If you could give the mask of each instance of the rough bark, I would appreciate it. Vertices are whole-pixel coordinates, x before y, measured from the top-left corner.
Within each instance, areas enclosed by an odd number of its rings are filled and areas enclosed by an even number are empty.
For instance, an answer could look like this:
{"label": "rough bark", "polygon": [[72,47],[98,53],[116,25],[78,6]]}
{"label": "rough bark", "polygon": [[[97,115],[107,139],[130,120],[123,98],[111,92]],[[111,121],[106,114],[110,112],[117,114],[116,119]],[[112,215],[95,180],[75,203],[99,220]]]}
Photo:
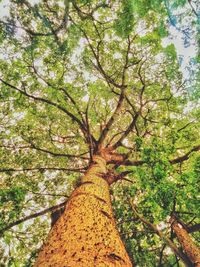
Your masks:
{"label": "rough bark", "polygon": [[106,161],[100,156],[95,156],[93,162],[87,172],[83,177],[81,181],[81,185],[73,192],[67,204],[64,212],[52,228],[47,239],[41,250],[34,266],[37,267],[80,267],[89,267],[96,266],[107,267],[122,266],[131,267],[132,265],[127,253],[118,233],[112,211],[111,202],[109,192],[109,183],[103,178],[107,172],[106,167]]}
{"label": "rough bark", "polygon": [[173,252],[174,252],[177,257],[179,257],[184,264],[184,266],[188,267],[192,267],[190,259],[179,249],[178,248],[171,240],[171,239],[164,235],[162,231],[158,230],[158,229],[155,225],[148,221],[142,216],[138,213],[135,206],[133,202],[130,202],[130,204],[134,212],[140,220],[152,230],[164,241],[166,245],[170,247]]}
{"label": "rough bark", "polygon": [[51,213],[51,227],[53,227],[53,226],[63,213],[65,209],[66,208],[62,207],[56,210]]}
{"label": "rough bark", "polygon": [[194,242],[189,234],[182,224],[177,220],[176,216],[172,216],[171,220],[172,226],[172,228],[177,237],[177,238],[183,249],[195,267],[200,267],[200,248],[196,246]]}

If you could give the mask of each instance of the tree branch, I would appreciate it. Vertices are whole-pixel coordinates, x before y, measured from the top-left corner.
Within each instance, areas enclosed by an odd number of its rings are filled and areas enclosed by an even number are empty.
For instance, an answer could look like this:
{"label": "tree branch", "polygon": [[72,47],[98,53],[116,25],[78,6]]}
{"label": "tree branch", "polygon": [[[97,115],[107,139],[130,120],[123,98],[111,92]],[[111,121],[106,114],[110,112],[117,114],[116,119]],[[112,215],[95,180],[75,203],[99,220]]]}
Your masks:
{"label": "tree branch", "polygon": [[46,149],[41,148],[36,146],[35,144],[31,143],[31,148],[32,148],[39,151],[50,154],[51,155],[57,157],[62,157],[75,158],[88,159],[88,157],[84,157],[81,155],[84,155],[88,153],[89,152],[85,152],[79,155],[68,154],[62,153],[57,153],[50,151]]}
{"label": "tree branch", "polygon": [[90,130],[90,126],[89,122],[88,113],[90,102],[90,98],[89,98],[86,109],[85,114],[86,125],[88,136],[89,149],[90,155],[90,159],[92,162],[92,159],[94,151],[95,145],[97,141],[96,140],[92,135]]}
{"label": "tree branch", "polygon": [[29,2],[24,0],[23,2],[22,0],[22,4],[25,4],[29,10],[30,10],[34,13],[34,17],[36,14],[38,19],[39,18],[44,21],[46,21],[49,23],[45,23],[45,27],[47,24],[47,26],[50,30],[50,31],[46,33],[42,32],[36,32],[27,27],[23,27],[23,31],[24,30],[29,34],[32,36],[55,36],[55,38],[58,42],[58,35],[59,31],[66,28],[68,22],[69,8],[69,2],[68,0],[64,0],[64,4],[65,6],[64,10],[64,14],[61,22],[59,26],[58,26],[54,29],[52,25],[53,23],[50,19],[43,14],[43,15],[40,14],[38,10],[32,10],[36,8],[34,7],[32,7],[29,3]]}
{"label": "tree branch", "polygon": [[119,113],[122,107],[123,102],[124,98],[124,91],[123,89],[118,100],[117,106],[116,106],[115,110],[112,115],[108,121],[106,125],[102,131],[100,137],[98,141],[98,144],[100,147],[107,136],[108,133],[115,120]]}
{"label": "tree branch", "polygon": [[26,221],[43,215],[49,212],[55,211],[56,210],[64,206],[65,206],[67,201],[63,201],[65,202],[59,204],[43,210],[39,212],[32,214],[23,218],[9,224],[5,227],[0,230],[0,235],[1,235],[6,231],[15,226],[21,224],[21,223]]}
{"label": "tree branch", "polygon": [[[193,148],[183,156],[176,158],[172,160],[169,160],[169,161],[172,165],[175,164],[180,163],[184,161],[188,160],[191,153],[196,151],[200,151],[200,145],[198,145]],[[140,160],[139,161],[135,161],[127,160],[126,157],[120,162],[119,160],[118,162],[113,160],[114,161],[108,163],[123,165],[126,166],[140,166],[148,162]]]}
{"label": "tree branch", "polygon": [[197,224],[187,227],[187,231],[190,233],[191,233],[195,232],[200,231],[200,223],[198,224]]}
{"label": "tree branch", "polygon": [[86,128],[85,127],[79,119],[65,108],[56,103],[45,98],[39,97],[38,97],[31,95],[25,91],[24,91],[9,83],[0,78],[0,81],[7,86],[8,86],[16,91],[17,91],[29,98],[48,104],[57,108],[63,112],[79,125],[82,131],[85,136],[86,130]]}
{"label": "tree branch", "polygon": [[139,219],[159,236],[172,250],[175,254],[176,255],[180,258],[186,267],[191,266],[191,263],[187,256],[181,251],[180,251],[172,241],[161,232],[163,231],[158,230],[156,226],[148,221],[141,215],[138,213],[136,209],[134,204],[130,200],[130,204],[132,208],[132,209]]}
{"label": "tree branch", "polygon": [[85,152],[78,155],[68,154],[62,153],[58,153],[42,148],[39,147],[34,144],[30,141],[25,140],[29,143],[30,143],[30,146],[22,146],[18,147],[12,146],[8,146],[0,145],[0,147],[8,148],[19,149],[26,149],[28,148],[37,150],[51,155],[55,157],[60,157],[75,158],[79,158],[88,160],[88,157],[84,157],[82,156],[86,154],[89,152]]}
{"label": "tree branch", "polygon": [[189,126],[191,124],[195,122],[195,120],[190,122],[189,122],[185,125],[177,130],[177,132],[179,132],[183,130]]}
{"label": "tree branch", "polygon": [[84,35],[92,52],[97,63],[97,65],[93,64],[95,68],[99,71],[108,84],[111,84],[117,88],[122,89],[124,89],[124,87],[127,87],[123,84],[119,84],[114,81],[111,77],[111,76],[108,75],[103,68],[101,63],[99,57],[98,53],[96,53],[94,48],[91,43],[86,33],[83,29],[80,29]]}
{"label": "tree branch", "polygon": [[[91,133],[88,133],[86,130],[88,130],[87,123],[84,118],[81,110],[80,110],[78,105],[72,96],[68,93],[66,89],[62,87],[57,88],[51,83],[38,73],[38,72],[34,65],[34,60],[32,56],[32,66],[35,74],[41,79],[49,86],[55,89],[55,90],[59,89],[58,90],[62,91],[67,98],[68,99],[69,99],[74,106],[78,113],[81,119],[82,123],[83,127],[84,125],[85,131],[86,132],[83,132],[87,142],[90,146],[90,137],[95,145],[97,141]],[[88,135],[90,134],[90,136]]]}
{"label": "tree branch", "polygon": [[199,16],[199,15],[195,9],[192,4],[192,1],[190,0],[188,0],[188,2],[193,12],[197,17],[198,20]]}
{"label": "tree branch", "polygon": [[[180,223],[178,218],[177,218],[176,214],[172,214],[172,215],[170,219],[172,231],[175,233],[180,244],[183,249],[192,263],[197,267],[200,266],[200,249],[194,242],[184,226]],[[191,266],[193,266],[192,264]]]}
{"label": "tree branch", "polygon": [[128,135],[133,129],[138,118],[139,114],[137,113],[136,112],[135,116],[134,116],[132,121],[128,127],[124,132],[122,136],[120,138],[113,146],[114,150],[115,149],[122,144],[122,142]]}
{"label": "tree branch", "polygon": [[37,171],[44,171],[48,170],[53,171],[64,171],[75,172],[79,172],[84,173],[86,169],[87,168],[70,168],[54,167],[35,167],[33,168],[23,168],[19,169],[13,168],[2,168],[0,169],[0,173],[3,172],[20,172]]}
{"label": "tree branch", "polygon": [[182,156],[169,161],[171,164],[175,164],[180,163],[184,161],[188,160],[191,153],[196,151],[200,151],[200,145],[193,147],[191,150],[184,155]]}

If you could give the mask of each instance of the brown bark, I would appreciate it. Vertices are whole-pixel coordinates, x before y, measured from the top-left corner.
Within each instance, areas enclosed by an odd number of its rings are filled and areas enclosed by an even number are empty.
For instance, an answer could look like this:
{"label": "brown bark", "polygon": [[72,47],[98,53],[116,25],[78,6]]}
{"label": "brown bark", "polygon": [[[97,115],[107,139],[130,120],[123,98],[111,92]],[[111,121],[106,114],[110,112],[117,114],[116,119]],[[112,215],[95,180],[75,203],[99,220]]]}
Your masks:
{"label": "brown bark", "polygon": [[193,225],[189,227],[187,227],[187,231],[190,233],[197,232],[195,231],[200,231],[200,224],[197,224]]}
{"label": "brown bark", "polygon": [[34,266],[37,267],[80,267],[91,267],[96,266],[107,267],[122,266],[131,267],[132,265],[127,253],[118,233],[112,211],[111,202],[109,192],[109,183],[103,178],[107,172],[106,167],[106,161],[100,156],[95,156],[94,161],[81,181],[81,185],[73,192],[67,204],[63,214],[54,225],[50,232],[46,242],[43,246],[41,250]]}
{"label": "brown bark", "polygon": [[186,267],[190,267],[191,266],[191,262],[185,254],[179,249],[178,248],[168,237],[164,235],[162,231],[158,230],[158,229],[155,225],[148,221],[141,215],[137,212],[135,205],[134,206],[133,202],[130,202],[130,204],[134,212],[140,220],[152,230],[164,241],[166,245],[170,247],[173,252],[174,252],[177,257],[179,257]]}
{"label": "brown bark", "polygon": [[194,242],[189,234],[182,224],[177,220],[176,216],[172,216],[171,220],[172,224],[172,228],[177,237],[177,238],[183,249],[195,267],[200,267],[200,248],[196,246]]}

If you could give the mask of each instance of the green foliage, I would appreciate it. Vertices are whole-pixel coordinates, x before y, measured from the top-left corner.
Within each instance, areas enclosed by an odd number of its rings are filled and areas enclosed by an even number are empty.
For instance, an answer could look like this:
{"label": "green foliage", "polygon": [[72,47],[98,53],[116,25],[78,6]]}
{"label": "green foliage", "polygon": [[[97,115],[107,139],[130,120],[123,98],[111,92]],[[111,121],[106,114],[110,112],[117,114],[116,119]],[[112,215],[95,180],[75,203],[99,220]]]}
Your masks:
{"label": "green foliage", "polygon": [[4,227],[5,225],[5,223],[7,223],[11,221],[16,220],[21,212],[23,207],[23,203],[25,199],[26,191],[26,190],[20,187],[16,186],[16,187],[5,189],[0,189],[0,208],[1,212],[0,219],[0,228]]}
{"label": "green foliage", "polygon": [[176,50],[174,44],[172,44],[168,45],[165,49],[165,52],[168,58],[173,62],[175,61],[177,57]]}
{"label": "green foliage", "polygon": [[141,137],[135,137],[135,139],[136,149],[139,150],[140,149],[142,145],[142,141],[143,141]]}
{"label": "green foliage", "polygon": [[25,194],[25,189],[19,187],[15,187],[13,188],[5,189],[1,189],[0,192],[0,196],[1,204],[7,202],[7,201],[11,201],[15,203],[16,205],[20,204],[20,202],[24,200]]}
{"label": "green foliage", "polygon": [[169,33],[168,32],[167,28],[164,22],[164,21],[161,20],[160,24],[159,22],[158,33],[161,38],[167,37]]}
{"label": "green foliage", "polygon": [[198,175],[196,176],[200,175],[200,157],[197,157],[194,164],[194,171],[195,175]]}
{"label": "green foliage", "polygon": [[179,1],[175,0],[177,1],[171,1],[173,2],[172,7],[175,8],[181,7],[185,5],[186,1],[187,0],[177,0]]}
{"label": "green foliage", "polygon": [[121,10],[123,10],[118,13],[118,17],[116,21],[115,22],[115,27],[117,34],[118,34],[123,37],[126,37],[132,32],[134,24],[134,20],[133,5],[133,1],[131,0],[123,0],[122,2],[122,6]]}
{"label": "green foliage", "polygon": [[[1,173],[0,190],[0,230],[20,219],[62,202],[74,190],[90,161],[90,154],[97,149],[95,147],[109,120],[110,125],[103,145],[115,145],[122,136],[122,140],[116,151],[127,156],[127,164],[109,164],[108,168],[115,168],[118,174],[126,173],[125,178],[111,186],[111,195],[117,226],[132,260],[138,266],[158,266],[161,252],[165,243],[140,220],[130,207],[130,200],[134,202],[138,211],[145,219],[161,228],[166,237],[170,237],[170,226],[168,221],[172,211],[176,211],[183,223],[199,223],[198,187],[200,175],[200,158],[197,151],[189,152],[199,144],[199,111],[198,104],[199,91],[198,82],[190,84],[190,94],[185,88],[178,60],[176,43],[163,47],[163,38],[170,36],[169,22],[181,23],[181,18],[192,18],[185,0],[168,2],[160,0],[143,1],[145,0],[101,1],[82,0],[71,2],[69,6],[64,6],[69,1],[42,1],[34,5],[29,1],[10,1],[10,16],[0,22],[0,79],[6,82],[1,82],[0,96],[1,100],[0,131],[0,169]],[[31,266],[43,241],[47,236],[50,226],[50,215],[46,214],[20,224],[5,231],[1,236],[0,263],[9,266]],[[167,245],[163,250],[162,266],[173,266],[175,262],[174,254],[169,254]],[[174,159],[180,158],[188,154],[187,160],[172,165]],[[181,10],[183,6],[184,16],[176,16],[173,12]],[[196,21],[192,19],[191,31],[195,33]],[[121,107],[116,111],[120,97],[124,94]],[[197,71],[190,77],[199,81]],[[190,64],[191,68],[196,67],[197,58]],[[194,233],[194,237],[197,241],[200,234]],[[130,162],[136,163],[131,166]]]}

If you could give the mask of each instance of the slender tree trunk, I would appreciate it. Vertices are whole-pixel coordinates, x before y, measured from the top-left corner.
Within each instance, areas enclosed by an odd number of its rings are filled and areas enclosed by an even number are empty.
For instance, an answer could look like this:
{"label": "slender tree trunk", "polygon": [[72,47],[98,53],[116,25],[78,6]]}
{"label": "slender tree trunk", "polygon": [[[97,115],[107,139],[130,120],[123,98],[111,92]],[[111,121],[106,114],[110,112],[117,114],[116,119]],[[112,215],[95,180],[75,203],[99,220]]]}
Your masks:
{"label": "slender tree trunk", "polygon": [[79,267],[106,266],[111,267],[124,266],[131,267],[132,265],[129,258],[122,241],[116,228],[115,221],[113,216],[109,191],[109,184],[102,176],[106,174],[106,161],[100,156],[95,156],[94,161],[81,181],[81,185],[73,192],[68,202],[65,210],[63,214],[54,225],[50,232],[46,242],[43,246],[41,250],[34,266],[37,267]]}
{"label": "slender tree trunk", "polygon": [[200,248],[197,247],[187,231],[181,223],[180,224],[176,217],[177,216],[172,216],[171,220],[172,224],[172,228],[178,239],[178,240],[188,257],[194,265],[196,267],[200,267]]}

